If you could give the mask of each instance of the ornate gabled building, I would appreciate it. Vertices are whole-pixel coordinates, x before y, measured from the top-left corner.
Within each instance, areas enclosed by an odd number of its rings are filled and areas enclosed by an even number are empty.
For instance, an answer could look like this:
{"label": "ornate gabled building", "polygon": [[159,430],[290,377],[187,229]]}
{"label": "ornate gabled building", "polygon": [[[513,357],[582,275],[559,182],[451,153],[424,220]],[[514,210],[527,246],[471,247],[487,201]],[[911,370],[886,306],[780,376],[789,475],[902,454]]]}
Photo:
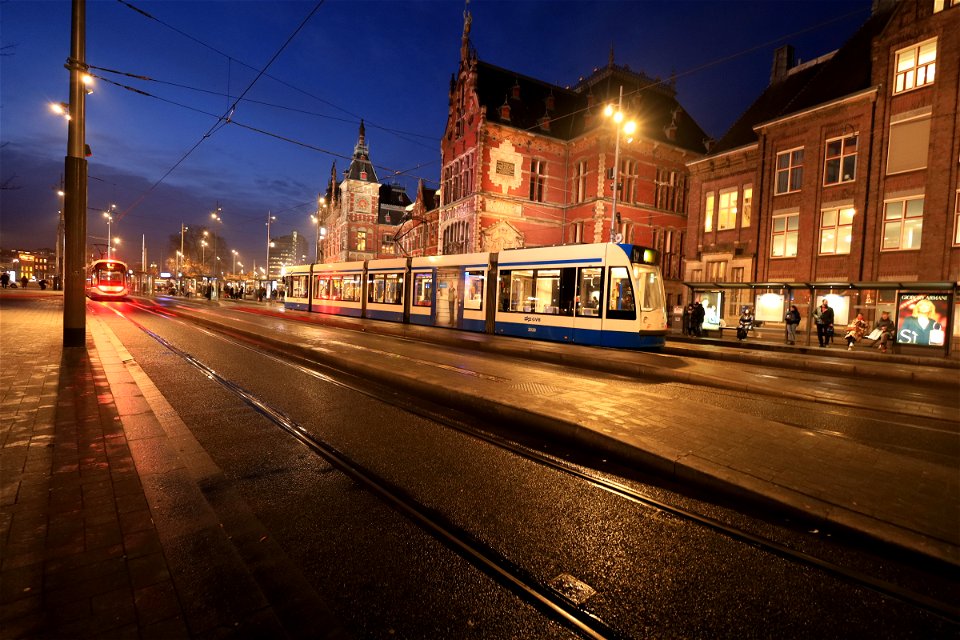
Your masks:
{"label": "ornate gabled building", "polygon": [[425,187],[422,178],[418,183],[416,198],[406,209],[405,213],[400,225],[395,232],[395,239],[402,255],[413,257],[436,255],[437,251],[439,208],[438,190]]}
{"label": "ornate gabled building", "polygon": [[327,230],[323,243],[323,257],[326,262],[340,262],[373,259],[378,258],[379,238],[379,207],[381,186],[370,158],[366,141],[364,124],[361,120],[358,138],[351,162],[342,181],[338,181],[334,164],[327,192],[328,209],[321,223]]}
{"label": "ornate gabled building", "polygon": [[947,310],[947,293],[960,278],[960,121],[957,114],[960,88],[960,4],[957,0],[876,0],[871,17],[839,50],[798,65],[790,46],[776,50],[770,84],[705,158],[690,161],[691,191],[685,277],[697,291],[727,290],[726,321],[733,322],[743,305],[756,305],[762,320],[782,321],[781,305],[795,303],[809,318],[816,299],[830,295],[839,323],[861,311],[871,321],[882,311],[900,311],[898,294],[917,288],[917,283],[928,283],[919,294],[943,297],[943,318],[956,315],[956,309]]}
{"label": "ornate gabled building", "polygon": [[[680,295],[680,258],[686,226],[687,162],[706,153],[704,132],[679,104],[672,83],[659,81],[615,63],[611,52],[609,63],[570,89],[548,83],[480,61],[469,40],[471,17],[466,12],[458,70],[450,83],[448,119],[441,146],[442,172],[438,251],[445,254],[610,240],[612,227],[618,240],[659,247],[663,255],[668,294]],[[617,101],[622,86],[624,110],[641,125],[631,144],[621,135],[617,219],[612,219],[616,133],[613,122],[602,115],[603,104]]]}

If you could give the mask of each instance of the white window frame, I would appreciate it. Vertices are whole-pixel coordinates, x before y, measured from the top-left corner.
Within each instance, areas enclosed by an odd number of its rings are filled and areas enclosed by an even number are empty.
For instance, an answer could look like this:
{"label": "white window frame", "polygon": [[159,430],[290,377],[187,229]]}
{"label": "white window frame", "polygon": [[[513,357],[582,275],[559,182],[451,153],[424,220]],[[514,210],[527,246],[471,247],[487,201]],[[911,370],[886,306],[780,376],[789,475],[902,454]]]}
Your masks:
{"label": "white window frame", "polygon": [[[936,74],[937,38],[933,38],[915,44],[897,51],[894,60],[894,71],[893,94],[895,95],[934,84]],[[930,54],[930,47],[932,43],[932,58]],[[911,57],[913,61],[907,61],[907,56]],[[921,55],[927,56],[921,61]]]}
{"label": "white window frame", "polygon": [[546,160],[538,158],[531,158],[530,168],[530,187],[529,200],[532,202],[544,202],[546,198]]}
{"label": "white window frame", "polygon": [[739,187],[733,187],[720,190],[718,196],[717,219],[717,230],[726,230],[736,228],[736,221],[738,209]]}
{"label": "white window frame", "polygon": [[[884,200],[880,252],[899,251],[912,251],[921,249],[923,219],[924,215],[925,195],[887,199]],[[888,228],[892,229],[894,225],[899,225],[897,232],[897,242],[895,246],[887,244]],[[911,214],[909,203],[920,201],[920,215]],[[900,205],[899,217],[889,217],[891,213],[897,213],[890,208],[896,204]],[[916,232],[916,241],[905,247],[905,239],[910,240],[913,236],[913,232]]]}
{"label": "white window frame", "polygon": [[[776,153],[774,195],[780,195],[790,193],[795,193],[801,189],[803,178],[803,147],[797,147]],[[780,190],[780,178],[781,174],[786,174],[787,178],[786,190]],[[781,158],[787,157],[787,165],[781,168]],[[795,164],[796,155],[799,151],[799,158]]]}
{"label": "white window frame", "polygon": [[[827,139],[824,146],[824,167],[823,182],[824,186],[832,186],[856,181],[857,159],[859,144],[859,132],[854,132],[843,136]],[[837,179],[833,181],[828,180],[828,166],[833,162],[837,163]],[[846,160],[851,157],[853,158],[853,169],[848,178],[844,172],[844,168]],[[837,155],[830,155],[830,144],[838,141],[840,145],[840,153]],[[852,151],[848,151],[848,141],[853,141],[854,147]]]}
{"label": "white window frame", "polygon": [[[770,255],[771,259],[793,258],[797,257],[798,253],[799,235],[799,211],[781,214],[773,216],[771,222],[771,246]],[[782,231],[777,229],[777,223],[782,220],[784,223]],[[778,244],[782,253],[777,254]],[[789,253],[792,238],[792,253]]]}
{"label": "white window frame", "polygon": [[[856,212],[852,206],[843,206],[839,207],[829,207],[821,210],[819,242],[819,255],[849,255],[852,242],[853,223]],[[825,250],[825,234],[832,234],[832,246]],[[833,223],[828,225],[824,221],[829,214],[834,214]],[[844,233],[848,234],[845,241],[841,242]],[[839,248],[845,244],[845,251]]]}

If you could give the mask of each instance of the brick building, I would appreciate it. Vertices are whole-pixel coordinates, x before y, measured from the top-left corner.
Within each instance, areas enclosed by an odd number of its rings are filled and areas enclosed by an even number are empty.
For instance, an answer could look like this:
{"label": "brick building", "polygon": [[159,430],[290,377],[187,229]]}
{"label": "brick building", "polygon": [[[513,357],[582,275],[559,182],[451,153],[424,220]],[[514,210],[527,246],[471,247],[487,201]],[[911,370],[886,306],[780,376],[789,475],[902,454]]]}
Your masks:
{"label": "brick building", "polygon": [[[687,163],[706,152],[704,132],[677,101],[674,85],[615,64],[612,51],[608,64],[567,89],[480,61],[470,44],[471,16],[466,12],[458,70],[450,82],[448,121],[441,144],[442,166],[437,244],[440,255],[570,243],[609,242],[612,228],[620,241],[658,247],[662,251],[668,296],[675,300],[682,294],[680,260],[686,226]],[[612,219],[616,130],[613,121],[603,115],[604,104],[616,103],[622,87],[624,111],[641,125],[632,143],[621,133],[617,220]]]}
{"label": "brick building", "polygon": [[731,325],[744,305],[755,306],[758,317],[774,323],[782,321],[784,305],[797,304],[808,319],[816,301],[828,296],[841,324],[860,311],[872,322],[882,309],[903,315],[906,293],[930,295],[943,302],[941,321],[958,315],[949,306],[960,272],[960,192],[958,188],[960,60],[960,4],[957,0],[876,1],[871,17],[839,50],[798,65],[790,46],[776,50],[770,85],[705,157],[689,161],[690,191],[685,277],[696,293],[726,296],[721,315]]}

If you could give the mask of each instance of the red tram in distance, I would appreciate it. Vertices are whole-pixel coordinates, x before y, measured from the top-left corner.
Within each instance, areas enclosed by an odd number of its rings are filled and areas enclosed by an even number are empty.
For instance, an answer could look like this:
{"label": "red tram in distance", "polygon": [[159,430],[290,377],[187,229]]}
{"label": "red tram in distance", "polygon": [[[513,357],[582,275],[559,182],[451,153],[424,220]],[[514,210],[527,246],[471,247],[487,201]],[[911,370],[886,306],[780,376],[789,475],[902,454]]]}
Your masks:
{"label": "red tram in distance", "polygon": [[100,259],[92,263],[89,270],[86,291],[87,298],[102,300],[123,300],[127,298],[129,292],[127,284],[127,265],[122,261],[115,259]]}

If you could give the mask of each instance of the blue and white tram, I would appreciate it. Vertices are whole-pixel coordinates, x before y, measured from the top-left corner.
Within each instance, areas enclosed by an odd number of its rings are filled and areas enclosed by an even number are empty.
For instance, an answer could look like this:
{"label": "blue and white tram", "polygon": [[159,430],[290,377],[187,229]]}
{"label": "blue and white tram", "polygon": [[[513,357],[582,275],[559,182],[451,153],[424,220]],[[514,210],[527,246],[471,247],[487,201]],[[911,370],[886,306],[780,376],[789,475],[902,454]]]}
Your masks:
{"label": "blue and white tram", "polygon": [[572,343],[636,349],[662,348],[667,330],[664,290],[656,251],[635,245],[621,244],[592,244],[504,250],[500,252],[287,267],[286,308]]}

